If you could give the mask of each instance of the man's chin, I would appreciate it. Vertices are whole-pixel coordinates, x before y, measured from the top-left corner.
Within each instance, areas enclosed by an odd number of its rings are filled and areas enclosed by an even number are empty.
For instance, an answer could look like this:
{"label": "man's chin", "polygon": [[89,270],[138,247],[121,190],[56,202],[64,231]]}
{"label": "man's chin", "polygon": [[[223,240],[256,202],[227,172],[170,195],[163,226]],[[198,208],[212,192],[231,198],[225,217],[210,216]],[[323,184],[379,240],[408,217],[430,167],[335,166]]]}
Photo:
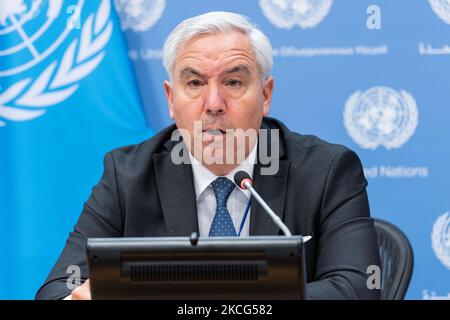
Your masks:
{"label": "man's chin", "polygon": [[222,148],[212,148],[207,145],[203,150],[199,150],[197,154],[194,155],[199,162],[204,165],[224,166],[237,165],[244,161],[247,156],[247,154],[243,149],[242,154],[237,154],[237,150],[230,148],[232,150],[225,150]]}

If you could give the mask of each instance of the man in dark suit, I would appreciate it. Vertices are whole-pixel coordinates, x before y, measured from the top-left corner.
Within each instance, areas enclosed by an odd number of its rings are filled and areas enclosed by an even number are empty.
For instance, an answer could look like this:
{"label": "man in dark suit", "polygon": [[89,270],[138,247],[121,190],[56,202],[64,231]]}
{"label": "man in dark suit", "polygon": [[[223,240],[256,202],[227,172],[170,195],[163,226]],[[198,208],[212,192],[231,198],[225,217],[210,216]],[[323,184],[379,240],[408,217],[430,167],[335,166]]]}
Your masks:
{"label": "man in dark suit", "polygon": [[[86,203],[79,219],[61,255],[46,281],[37,294],[36,299],[90,299],[89,276],[86,260],[86,239],[92,237],[188,236],[195,230],[202,236],[278,235],[280,231],[256,202],[251,203],[249,218],[243,213],[249,196],[234,186],[230,179],[236,170],[244,169],[252,175],[256,189],[294,234],[313,235],[306,245],[307,287],[306,294],[309,299],[379,299],[379,290],[368,289],[366,269],[370,266],[380,264],[373,222],[370,217],[365,180],[360,162],[355,153],[342,146],[330,144],[315,137],[296,134],[274,119],[268,118],[274,83],[269,74],[272,65],[271,48],[269,40],[245,18],[239,15],[221,12],[214,12],[185,20],[170,34],[164,48],[164,63],[172,80],[164,83],[170,114],[176,123],[141,144],[113,150],[105,156],[103,176]],[[67,287],[67,268],[72,265],[79,266],[84,284],[72,291]],[[179,145],[183,147],[185,161],[181,163],[176,159]],[[242,144],[242,131],[257,133]],[[272,156],[269,164],[261,160],[265,150]],[[269,139],[261,139],[262,129],[269,134]],[[276,171],[263,171],[275,163]],[[175,133],[180,133],[181,141],[174,139]],[[232,161],[221,161],[229,156]]]}

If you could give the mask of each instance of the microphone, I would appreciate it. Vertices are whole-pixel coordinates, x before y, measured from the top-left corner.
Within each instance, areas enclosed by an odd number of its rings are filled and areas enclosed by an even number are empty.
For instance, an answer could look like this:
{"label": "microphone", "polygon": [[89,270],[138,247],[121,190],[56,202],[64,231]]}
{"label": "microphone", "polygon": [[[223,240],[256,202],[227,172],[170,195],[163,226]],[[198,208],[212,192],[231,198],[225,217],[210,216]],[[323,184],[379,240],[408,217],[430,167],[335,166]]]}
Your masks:
{"label": "microphone", "polygon": [[[249,190],[259,203],[269,215],[273,221],[283,232],[285,236],[292,236],[291,232],[278,216],[274,212],[260,196],[255,190],[252,186],[253,182],[248,173],[244,171],[238,171],[234,176],[234,183],[244,190]],[[310,239],[306,239],[308,240],[304,241],[305,242]]]}

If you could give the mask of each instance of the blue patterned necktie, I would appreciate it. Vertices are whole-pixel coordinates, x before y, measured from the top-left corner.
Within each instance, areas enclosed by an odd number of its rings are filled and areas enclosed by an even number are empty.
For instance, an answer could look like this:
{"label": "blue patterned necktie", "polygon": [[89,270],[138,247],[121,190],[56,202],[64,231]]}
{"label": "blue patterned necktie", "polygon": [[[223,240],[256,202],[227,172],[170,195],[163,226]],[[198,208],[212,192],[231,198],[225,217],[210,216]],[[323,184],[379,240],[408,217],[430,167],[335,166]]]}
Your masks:
{"label": "blue patterned necktie", "polygon": [[235,186],[235,185],[230,179],[223,177],[219,177],[211,183],[215,194],[216,200],[216,212],[208,235],[212,237],[217,236],[237,236],[235,228],[233,222],[229,213],[226,205],[227,201]]}

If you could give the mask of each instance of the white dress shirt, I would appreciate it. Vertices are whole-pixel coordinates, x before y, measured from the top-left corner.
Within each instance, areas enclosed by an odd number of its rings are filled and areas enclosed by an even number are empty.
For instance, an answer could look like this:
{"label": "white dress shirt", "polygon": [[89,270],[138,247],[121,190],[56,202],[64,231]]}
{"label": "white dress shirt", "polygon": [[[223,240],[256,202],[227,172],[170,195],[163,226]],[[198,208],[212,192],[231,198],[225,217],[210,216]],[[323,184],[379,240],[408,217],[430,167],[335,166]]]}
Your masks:
{"label": "white dress shirt", "polygon": [[[211,172],[189,153],[192,166],[196,198],[199,233],[201,237],[208,237],[209,231],[216,212],[216,198],[211,184],[218,176]],[[244,217],[245,211],[249,202],[251,193],[236,186],[230,195],[227,202],[227,209],[230,214],[237,234],[239,234],[241,224]],[[237,167],[228,174],[224,176],[234,182],[234,174],[241,170],[246,171],[252,178],[257,151],[257,143],[255,145],[248,157]],[[249,235],[250,209],[245,220],[240,236],[245,237]]]}

